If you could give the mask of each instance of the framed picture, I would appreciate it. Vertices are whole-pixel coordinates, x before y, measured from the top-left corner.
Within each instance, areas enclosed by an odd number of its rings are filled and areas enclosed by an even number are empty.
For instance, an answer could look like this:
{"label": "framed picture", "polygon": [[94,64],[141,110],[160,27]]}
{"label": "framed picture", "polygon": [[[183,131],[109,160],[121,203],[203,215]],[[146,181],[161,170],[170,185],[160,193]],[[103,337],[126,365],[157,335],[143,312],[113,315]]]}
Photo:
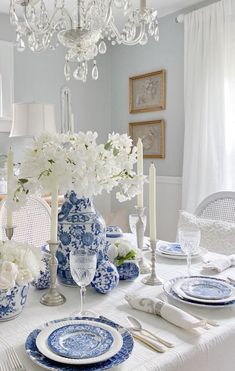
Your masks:
{"label": "framed picture", "polygon": [[139,137],[141,139],[143,144],[144,158],[165,158],[165,124],[164,120],[156,120],[153,121],[129,123],[129,134],[133,140],[133,144],[136,145]]}
{"label": "framed picture", "polygon": [[162,70],[154,72],[129,78],[129,113],[137,113],[164,110],[166,106],[166,87],[165,89],[166,81],[166,74],[165,70]]}

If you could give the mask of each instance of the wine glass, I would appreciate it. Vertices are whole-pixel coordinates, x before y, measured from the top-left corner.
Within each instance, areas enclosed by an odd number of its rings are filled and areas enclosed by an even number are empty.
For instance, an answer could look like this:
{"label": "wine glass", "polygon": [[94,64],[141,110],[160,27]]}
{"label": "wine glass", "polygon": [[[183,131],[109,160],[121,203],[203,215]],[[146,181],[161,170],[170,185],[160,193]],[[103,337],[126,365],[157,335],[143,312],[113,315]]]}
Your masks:
{"label": "wine glass", "polygon": [[[130,214],[129,217],[129,223],[130,229],[133,234],[136,234],[136,225],[139,219],[139,218],[138,214]],[[143,215],[143,216],[144,230],[145,232],[146,227],[147,219],[146,215]]]}
{"label": "wine glass", "polygon": [[87,316],[93,315],[93,313],[89,311],[84,311],[84,302],[86,291],[86,287],[90,284],[93,279],[95,275],[97,263],[97,259],[96,252],[89,250],[78,250],[80,249],[70,252],[70,264],[71,274],[74,280],[79,287],[80,285],[80,292],[81,302],[80,311],[77,315],[82,317]]}
{"label": "wine glass", "polygon": [[179,242],[181,246],[182,251],[187,255],[187,270],[188,276],[191,276],[191,257],[194,253],[198,252],[201,236],[201,231],[197,228],[184,227],[179,229],[178,234],[179,238]]}

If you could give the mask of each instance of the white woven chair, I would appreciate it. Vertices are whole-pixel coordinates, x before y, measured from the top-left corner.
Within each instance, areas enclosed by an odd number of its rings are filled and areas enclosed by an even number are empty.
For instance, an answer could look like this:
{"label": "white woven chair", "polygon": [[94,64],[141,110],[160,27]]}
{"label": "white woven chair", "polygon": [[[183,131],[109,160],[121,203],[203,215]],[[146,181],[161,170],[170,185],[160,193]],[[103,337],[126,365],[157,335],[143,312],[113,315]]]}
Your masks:
{"label": "white woven chair", "polygon": [[[21,242],[26,242],[31,244],[37,247],[41,247],[49,240],[50,236],[50,220],[51,210],[47,202],[40,198],[35,196],[30,196],[27,201],[25,205],[21,208],[13,213],[13,225],[16,226],[14,233],[14,240]],[[6,212],[5,201],[3,200],[1,204],[0,215],[0,240],[6,240],[5,230],[4,228],[6,225]]]}
{"label": "white woven chair", "polygon": [[235,223],[235,192],[229,192],[223,191],[225,192],[219,192],[212,194],[206,198],[200,203],[195,212],[195,216],[205,219],[210,219],[224,221],[228,222]]}

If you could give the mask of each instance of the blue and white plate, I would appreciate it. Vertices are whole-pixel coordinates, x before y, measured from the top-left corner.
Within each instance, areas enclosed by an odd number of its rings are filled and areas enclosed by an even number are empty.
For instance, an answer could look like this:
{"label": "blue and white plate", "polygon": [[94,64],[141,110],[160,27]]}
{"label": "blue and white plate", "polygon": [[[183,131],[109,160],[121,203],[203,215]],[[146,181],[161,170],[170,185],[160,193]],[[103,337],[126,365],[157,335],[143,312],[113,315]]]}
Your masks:
{"label": "blue and white plate", "polygon": [[184,293],[191,297],[196,298],[210,300],[216,300],[225,299],[231,296],[233,291],[230,284],[227,283],[227,282],[216,280],[210,277],[198,277],[200,278],[188,277],[181,283],[180,288]]}
{"label": "blue and white plate", "polygon": [[[104,317],[94,318],[86,317],[82,318],[76,317],[77,318],[71,317],[53,321],[47,323],[42,327],[40,327],[31,332],[27,338],[25,346],[27,354],[31,359],[34,363],[48,370],[55,371],[98,371],[110,369],[122,363],[127,360],[130,356],[132,352],[134,344],[133,339],[131,335],[128,330]],[[92,364],[76,365],[66,364],[61,362],[57,362],[43,355],[38,349],[36,344],[36,340],[43,328],[49,327],[54,324],[59,324],[59,322],[69,321],[73,321],[75,320],[85,320],[94,321],[95,324],[103,324],[109,326],[115,330],[121,335],[122,339],[122,345],[120,350],[114,355],[110,358],[104,361]]]}
{"label": "blue and white plate", "polygon": [[[209,300],[198,298],[189,297],[187,294],[180,294],[182,293],[178,289],[178,288],[182,282],[186,279],[188,279],[188,277],[176,277],[164,283],[163,288],[165,292],[170,298],[178,301],[182,303],[197,306],[203,307],[220,308],[231,306],[235,304],[235,296],[234,294],[230,297],[225,299],[221,299],[217,301]],[[226,281],[217,278],[207,277],[213,280],[215,280],[219,282],[225,282],[226,284]],[[234,288],[231,284],[230,288],[231,287],[233,291],[233,293],[235,293]],[[194,276],[194,278],[201,278],[201,276]],[[203,277],[204,278],[207,276]]]}
{"label": "blue and white plate", "polygon": [[[179,244],[177,243],[173,243],[159,240],[157,243],[156,250],[156,254],[162,257],[170,259],[182,260],[186,260],[187,259],[187,255],[183,252]],[[199,247],[198,251],[194,252],[191,256],[192,259],[196,259],[201,257],[207,253],[208,252],[205,248]]]}
{"label": "blue and white plate", "polygon": [[84,359],[95,358],[107,352],[111,347],[113,345],[114,339],[110,331],[100,327],[92,324],[79,323],[77,324],[72,324],[58,328],[51,333],[48,338],[48,344],[50,349],[55,353],[67,358]]}
{"label": "blue and white plate", "polygon": [[[114,328],[104,323],[98,323],[93,321],[87,320],[83,320],[80,318],[79,320],[75,319],[75,320],[60,321],[57,323],[50,324],[49,326],[44,327],[40,333],[37,337],[36,341],[36,345],[39,351],[45,356],[57,362],[68,364],[77,365],[90,364],[94,363],[101,362],[110,358],[116,354],[122,348],[123,342],[121,334]],[[79,324],[94,325],[110,332],[114,340],[111,348],[110,348],[104,353],[95,357],[87,358],[82,358],[78,359],[65,357],[55,353],[51,350],[48,344],[48,339],[51,334],[56,330],[62,327],[70,325],[77,325]]]}

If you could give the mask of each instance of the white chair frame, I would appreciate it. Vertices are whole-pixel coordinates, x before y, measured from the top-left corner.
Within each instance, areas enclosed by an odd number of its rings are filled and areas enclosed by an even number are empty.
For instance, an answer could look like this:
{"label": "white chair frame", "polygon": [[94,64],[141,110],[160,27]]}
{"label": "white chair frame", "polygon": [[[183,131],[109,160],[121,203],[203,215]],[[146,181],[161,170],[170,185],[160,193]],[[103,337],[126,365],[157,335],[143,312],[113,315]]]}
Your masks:
{"label": "white chair frame", "polygon": [[198,217],[206,219],[219,220],[228,222],[235,223],[235,192],[229,191],[220,192],[214,193],[204,199],[199,205],[196,209],[195,214]]}

